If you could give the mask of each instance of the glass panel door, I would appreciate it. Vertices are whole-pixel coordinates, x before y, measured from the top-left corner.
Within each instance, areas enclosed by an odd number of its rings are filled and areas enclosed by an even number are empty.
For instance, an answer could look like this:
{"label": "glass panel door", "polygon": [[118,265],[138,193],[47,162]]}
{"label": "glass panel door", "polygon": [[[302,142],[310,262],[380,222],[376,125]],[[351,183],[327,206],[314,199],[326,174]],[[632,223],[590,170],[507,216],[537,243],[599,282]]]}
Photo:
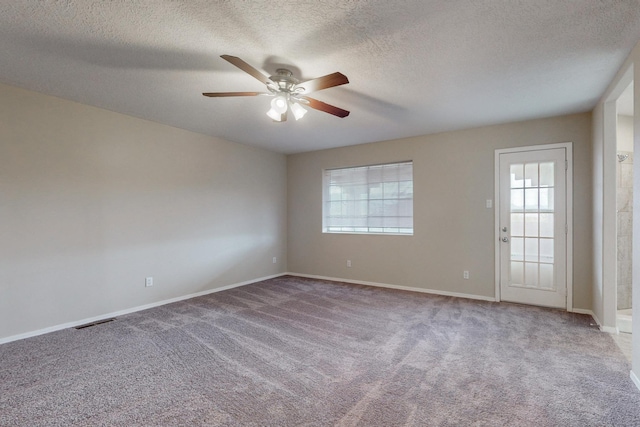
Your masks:
{"label": "glass panel door", "polygon": [[500,300],[555,307],[566,307],[566,173],[565,166],[566,148],[553,148],[521,151],[499,154],[499,227]]}

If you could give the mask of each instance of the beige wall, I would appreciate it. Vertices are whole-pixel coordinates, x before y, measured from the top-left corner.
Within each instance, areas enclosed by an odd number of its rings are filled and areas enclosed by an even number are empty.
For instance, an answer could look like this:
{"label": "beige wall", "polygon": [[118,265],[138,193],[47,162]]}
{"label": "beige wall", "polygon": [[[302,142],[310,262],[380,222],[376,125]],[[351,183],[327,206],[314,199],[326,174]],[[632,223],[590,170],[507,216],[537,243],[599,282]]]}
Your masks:
{"label": "beige wall", "polygon": [[[581,114],[502,125],[293,155],[288,156],[288,265],[291,272],[382,283],[491,297],[495,296],[494,261],[494,210],[485,208],[485,200],[494,198],[494,149],[573,141],[574,157],[574,307],[591,310],[592,183],[591,178],[591,113]],[[388,162],[400,160],[414,160],[414,236],[344,235],[322,233],[321,203],[322,169]],[[470,270],[470,280],[463,280],[463,270]],[[352,260],[352,268],[346,268],[346,259]]]}
{"label": "beige wall", "polygon": [[[266,276],[286,271],[286,156],[217,139],[0,84],[0,339],[40,329]],[[154,287],[144,288],[145,276],[154,276]],[[278,264],[271,263],[274,256],[278,257]]]}

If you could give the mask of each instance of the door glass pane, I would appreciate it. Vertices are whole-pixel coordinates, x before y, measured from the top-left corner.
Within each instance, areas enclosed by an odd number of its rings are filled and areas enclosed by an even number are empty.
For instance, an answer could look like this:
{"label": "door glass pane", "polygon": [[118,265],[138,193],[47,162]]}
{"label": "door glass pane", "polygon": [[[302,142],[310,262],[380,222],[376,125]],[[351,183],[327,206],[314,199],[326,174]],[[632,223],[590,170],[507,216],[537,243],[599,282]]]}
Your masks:
{"label": "door glass pane", "polygon": [[550,263],[554,263],[554,246],[553,248],[554,240],[552,239],[540,239],[539,246],[540,262]]}
{"label": "door glass pane", "polygon": [[540,213],[540,224],[539,229],[540,237],[549,237],[551,238],[555,236],[553,234],[554,230],[554,215],[551,213]]}
{"label": "door glass pane", "polygon": [[554,283],[554,279],[553,275],[554,271],[554,266],[551,264],[540,264],[540,271],[539,284],[540,288],[549,289],[555,289]]}
{"label": "door glass pane", "polygon": [[524,179],[526,187],[538,187],[538,163],[530,163],[525,165],[525,179]]}
{"label": "door glass pane", "polygon": [[511,211],[522,211],[524,207],[524,190],[520,189],[512,189],[511,192]]}
{"label": "door glass pane", "polygon": [[550,187],[554,186],[554,162],[544,162],[540,164],[540,187]]}
{"label": "door glass pane", "polygon": [[538,262],[538,238],[525,238],[525,261]]}
{"label": "door glass pane", "polygon": [[510,226],[512,236],[524,236],[524,214],[518,213],[512,213],[511,216],[511,228]]}
{"label": "door glass pane", "polygon": [[510,176],[511,188],[522,188],[523,186],[524,174],[523,170],[524,164],[511,164],[510,167]]}
{"label": "door glass pane", "polygon": [[511,262],[511,283],[517,285],[524,285],[524,264],[521,262]]}
{"label": "door glass pane", "polygon": [[510,248],[511,246],[511,260],[520,261],[524,260],[524,238],[515,238],[514,236],[511,240]]}
{"label": "door glass pane", "polygon": [[543,211],[549,212],[554,210],[554,188],[540,188],[540,210]]}
{"label": "door glass pane", "polygon": [[537,211],[539,206],[538,201],[538,195],[539,191],[537,188],[531,189],[525,189],[525,209],[528,211]]}
{"label": "door glass pane", "polygon": [[530,237],[538,237],[538,216],[537,212],[532,214],[528,213],[525,216],[525,236]]}
{"label": "door glass pane", "polygon": [[525,286],[534,287],[538,287],[538,263],[525,263]]}

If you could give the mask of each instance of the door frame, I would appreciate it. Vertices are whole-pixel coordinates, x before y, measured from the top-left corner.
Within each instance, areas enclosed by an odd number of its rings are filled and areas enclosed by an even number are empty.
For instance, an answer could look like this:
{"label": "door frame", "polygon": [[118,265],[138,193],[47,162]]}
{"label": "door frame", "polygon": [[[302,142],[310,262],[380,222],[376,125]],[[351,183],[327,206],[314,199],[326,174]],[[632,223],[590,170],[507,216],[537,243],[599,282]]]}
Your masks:
{"label": "door frame", "polygon": [[566,247],[566,307],[567,311],[573,311],[573,155],[572,142],[566,142],[562,143],[557,143],[499,149],[495,149],[494,160],[494,238],[495,260],[495,302],[501,301],[500,289],[501,261],[499,240],[500,242],[500,167],[499,163],[501,154],[544,150],[559,148],[564,148],[566,152],[567,167],[566,170],[566,222],[567,226]]}
{"label": "door frame", "polygon": [[[594,175],[599,173],[601,188],[594,195],[597,207],[601,209],[600,216],[596,217],[596,211],[594,211],[594,222],[600,225],[600,236],[594,235],[594,248],[596,248],[596,269],[594,273],[594,285],[601,293],[599,301],[594,293],[593,308],[594,316],[602,331],[615,334],[619,332],[617,325],[617,196],[616,192],[617,142],[617,101],[627,87],[634,82],[634,64],[632,63],[623,73],[603,103],[602,120],[602,144],[599,148],[602,156],[599,160],[600,171],[594,170]],[[638,132],[634,127],[634,148]],[[632,259],[632,268],[634,272],[637,267]],[[635,286],[632,282],[632,292],[636,292]],[[634,178],[634,194],[636,185]],[[634,118],[634,125],[638,122]],[[634,231],[636,227],[634,218]],[[600,302],[600,307],[595,306]],[[597,237],[601,238],[598,243]]]}

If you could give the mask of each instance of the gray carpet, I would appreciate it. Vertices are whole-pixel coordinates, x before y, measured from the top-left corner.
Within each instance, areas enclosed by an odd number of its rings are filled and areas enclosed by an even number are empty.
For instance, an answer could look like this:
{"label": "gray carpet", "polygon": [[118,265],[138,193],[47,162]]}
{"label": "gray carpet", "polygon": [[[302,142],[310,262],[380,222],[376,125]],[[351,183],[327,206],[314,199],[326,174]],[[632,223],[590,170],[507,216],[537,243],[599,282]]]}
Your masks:
{"label": "gray carpet", "polygon": [[132,314],[92,328],[65,330],[0,346],[0,426],[201,426],[568,426],[640,426],[640,393],[629,380],[629,364],[609,336],[592,327],[588,316],[504,303],[491,303],[298,278],[287,276]]}

